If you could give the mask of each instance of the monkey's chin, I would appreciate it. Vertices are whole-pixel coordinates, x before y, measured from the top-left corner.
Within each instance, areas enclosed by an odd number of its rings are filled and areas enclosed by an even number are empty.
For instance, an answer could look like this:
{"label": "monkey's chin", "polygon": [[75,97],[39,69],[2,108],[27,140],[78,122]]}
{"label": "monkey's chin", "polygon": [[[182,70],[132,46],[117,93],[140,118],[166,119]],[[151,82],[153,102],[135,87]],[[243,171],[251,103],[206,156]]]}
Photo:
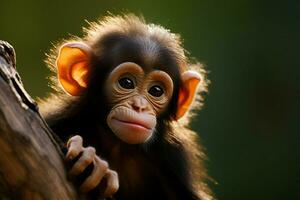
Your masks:
{"label": "monkey's chin", "polygon": [[138,144],[146,142],[152,135],[153,130],[145,127],[139,124],[123,121],[113,118],[108,125],[111,128],[115,135],[123,141],[129,144]]}

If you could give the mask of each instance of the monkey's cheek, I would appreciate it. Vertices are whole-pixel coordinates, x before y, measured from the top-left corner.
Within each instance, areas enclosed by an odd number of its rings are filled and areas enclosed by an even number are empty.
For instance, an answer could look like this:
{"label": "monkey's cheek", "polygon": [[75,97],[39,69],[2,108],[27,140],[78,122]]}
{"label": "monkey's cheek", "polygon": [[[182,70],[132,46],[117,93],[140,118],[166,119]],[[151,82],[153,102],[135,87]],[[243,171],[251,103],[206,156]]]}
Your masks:
{"label": "monkey's cheek", "polygon": [[137,124],[124,122],[114,119],[113,118],[109,124],[110,127],[116,136],[120,138],[123,141],[129,144],[137,144],[146,142],[152,135],[153,131],[152,129],[149,129]]}

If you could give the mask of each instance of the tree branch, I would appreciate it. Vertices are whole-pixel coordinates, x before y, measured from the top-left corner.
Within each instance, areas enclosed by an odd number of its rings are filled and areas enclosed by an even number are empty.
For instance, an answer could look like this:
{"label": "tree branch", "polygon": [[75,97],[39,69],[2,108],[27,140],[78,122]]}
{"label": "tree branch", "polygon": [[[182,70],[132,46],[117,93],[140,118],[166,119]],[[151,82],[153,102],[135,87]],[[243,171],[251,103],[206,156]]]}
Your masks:
{"label": "tree branch", "polygon": [[48,127],[40,115],[38,109],[37,105],[24,89],[19,76],[16,70],[15,63],[16,63],[14,50],[10,44],[0,40],[0,153],[0,198],[7,199],[78,199],[78,195],[72,184],[66,178],[66,172],[63,161],[63,153],[61,150],[61,143]]}

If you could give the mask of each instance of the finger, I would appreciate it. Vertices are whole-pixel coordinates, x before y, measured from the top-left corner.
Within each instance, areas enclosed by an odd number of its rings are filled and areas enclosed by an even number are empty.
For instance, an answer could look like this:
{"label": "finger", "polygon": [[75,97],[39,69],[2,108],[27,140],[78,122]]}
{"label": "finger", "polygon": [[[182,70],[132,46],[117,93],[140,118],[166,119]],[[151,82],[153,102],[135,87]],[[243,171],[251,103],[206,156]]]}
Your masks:
{"label": "finger", "polygon": [[88,166],[89,165],[94,161],[94,159],[96,156],[95,152],[96,152],[95,148],[91,147],[86,147],[88,148],[83,148],[83,152],[80,158],[76,162],[73,166],[69,173],[70,176],[74,176],[79,174],[83,172]]}
{"label": "finger", "polygon": [[110,197],[115,193],[116,193],[119,188],[119,181],[117,172],[116,172],[112,170],[108,170],[105,176],[107,179],[107,186],[103,194],[104,198]]}
{"label": "finger", "polygon": [[83,192],[87,192],[95,188],[100,182],[106,173],[108,169],[108,164],[106,161],[102,160],[97,156],[94,160],[94,168],[91,174],[84,182],[80,187],[80,190]]}
{"label": "finger", "polygon": [[69,140],[67,144],[68,150],[66,157],[67,160],[71,160],[78,156],[83,150],[82,143],[82,137],[77,135],[78,136],[75,136],[69,139]]}

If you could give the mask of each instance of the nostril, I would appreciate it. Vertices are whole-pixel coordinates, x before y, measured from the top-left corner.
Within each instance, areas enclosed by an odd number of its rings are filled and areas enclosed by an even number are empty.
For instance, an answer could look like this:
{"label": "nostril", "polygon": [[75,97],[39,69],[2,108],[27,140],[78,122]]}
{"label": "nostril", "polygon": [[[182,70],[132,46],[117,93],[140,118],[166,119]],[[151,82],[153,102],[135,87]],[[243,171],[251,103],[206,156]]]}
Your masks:
{"label": "nostril", "polygon": [[135,111],[139,111],[140,109],[140,107],[136,105],[132,105],[132,107]]}
{"label": "nostril", "polygon": [[148,103],[144,98],[140,97],[136,97],[136,99],[135,97],[131,103],[132,109],[138,112],[144,112],[146,109],[147,111]]}
{"label": "nostril", "polygon": [[146,106],[141,105],[137,105],[133,104],[132,106],[133,110],[137,111],[138,112],[143,112],[147,110],[147,106],[145,105]]}

